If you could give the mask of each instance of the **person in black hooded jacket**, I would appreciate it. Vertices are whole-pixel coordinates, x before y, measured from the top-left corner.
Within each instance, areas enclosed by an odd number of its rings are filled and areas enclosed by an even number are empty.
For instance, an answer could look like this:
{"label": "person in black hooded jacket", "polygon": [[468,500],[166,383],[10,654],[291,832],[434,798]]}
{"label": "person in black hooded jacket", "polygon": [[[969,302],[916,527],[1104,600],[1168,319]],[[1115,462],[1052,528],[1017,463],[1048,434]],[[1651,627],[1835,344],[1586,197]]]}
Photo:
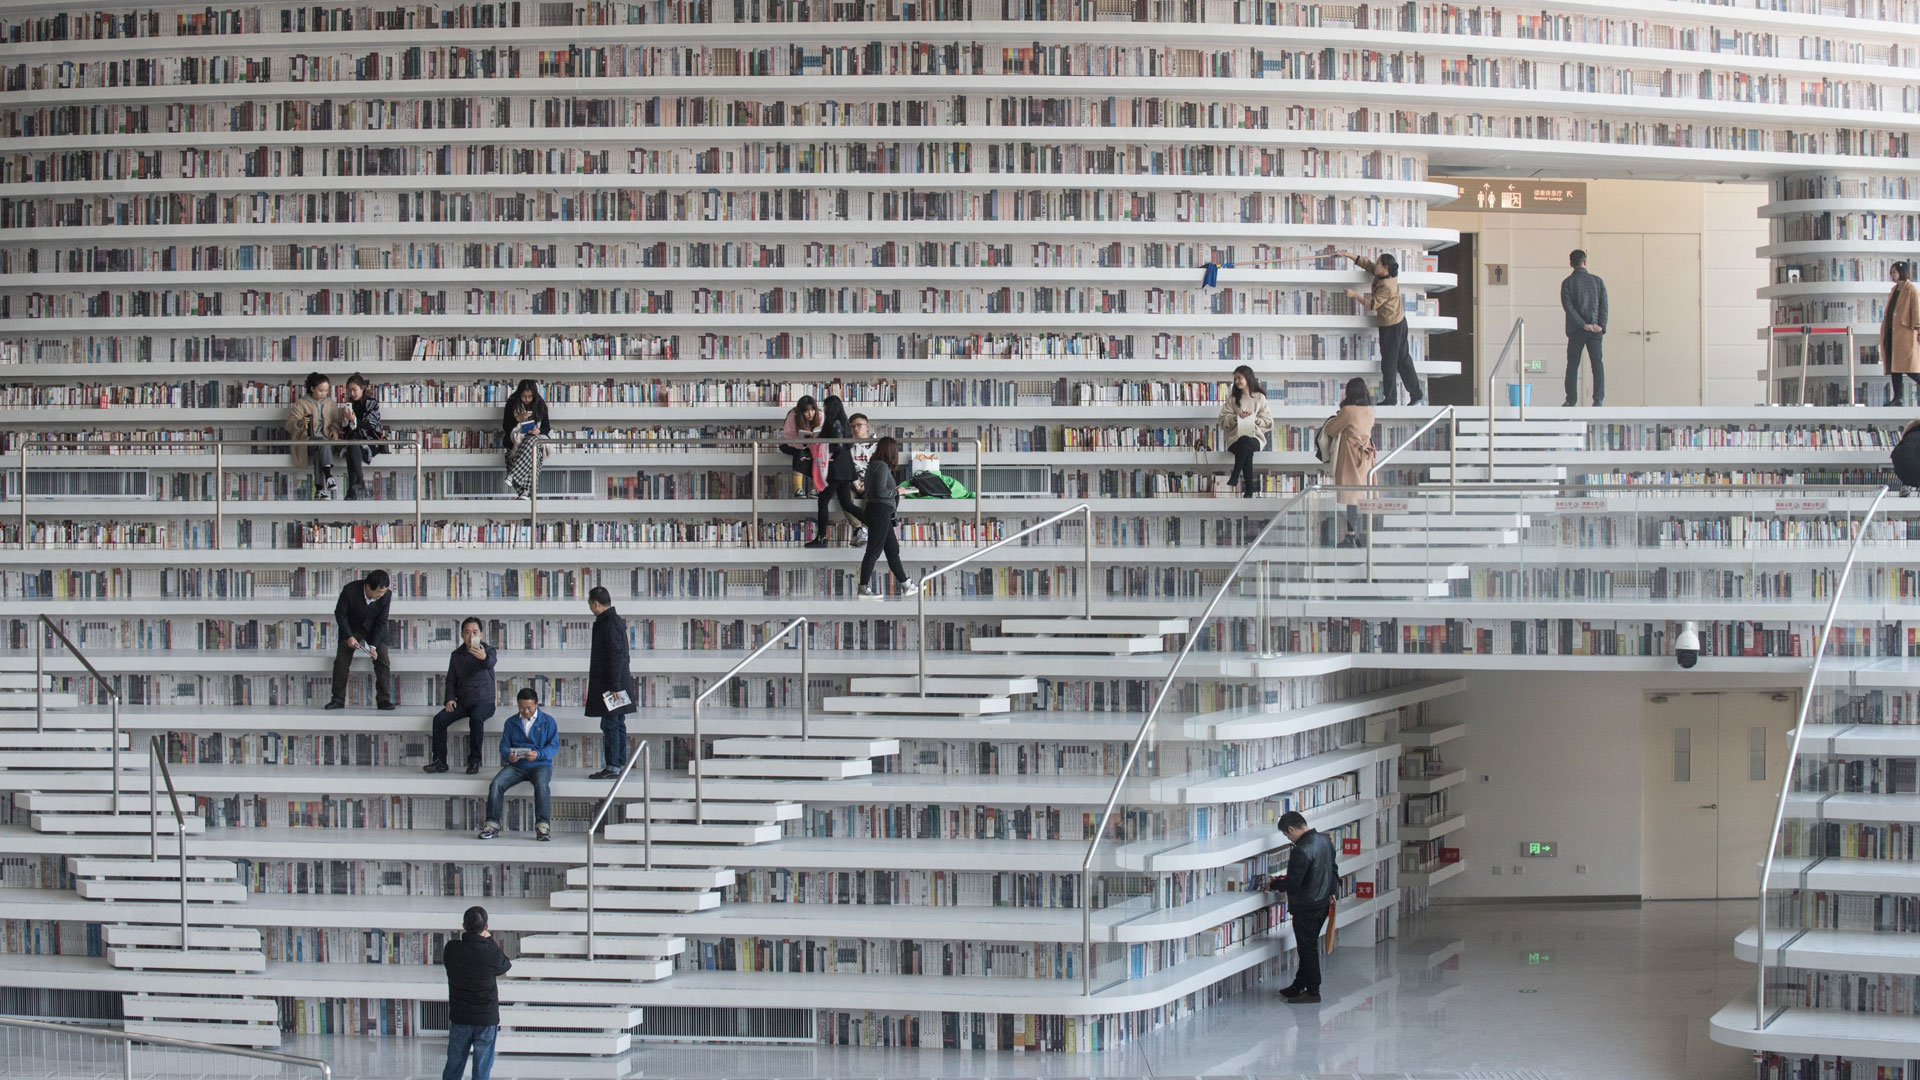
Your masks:
{"label": "person in black hooded jacket", "polygon": [[470,1053],[473,1064],[473,1080],[489,1080],[500,1020],[497,978],[509,971],[512,965],[490,934],[487,912],[480,905],[467,908],[463,918],[463,935],[445,946],[442,957],[448,980],[449,1022],[449,1046],[441,1080],[461,1080]]}

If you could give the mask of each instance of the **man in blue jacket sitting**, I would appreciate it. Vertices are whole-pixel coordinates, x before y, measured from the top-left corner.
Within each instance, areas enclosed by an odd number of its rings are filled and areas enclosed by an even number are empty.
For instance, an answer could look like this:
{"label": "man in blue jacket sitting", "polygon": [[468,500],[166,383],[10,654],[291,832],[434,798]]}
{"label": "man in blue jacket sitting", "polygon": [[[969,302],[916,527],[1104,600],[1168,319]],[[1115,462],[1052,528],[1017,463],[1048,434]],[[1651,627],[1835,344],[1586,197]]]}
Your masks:
{"label": "man in blue jacket sitting", "polygon": [[550,841],[550,780],[558,742],[557,724],[553,718],[538,707],[538,694],[530,688],[520,690],[517,696],[518,714],[504,723],[500,741],[501,768],[489,788],[485,825],[478,835],[483,841],[499,837],[503,801],[507,791],[523,782],[533,783],[535,799],[536,840]]}

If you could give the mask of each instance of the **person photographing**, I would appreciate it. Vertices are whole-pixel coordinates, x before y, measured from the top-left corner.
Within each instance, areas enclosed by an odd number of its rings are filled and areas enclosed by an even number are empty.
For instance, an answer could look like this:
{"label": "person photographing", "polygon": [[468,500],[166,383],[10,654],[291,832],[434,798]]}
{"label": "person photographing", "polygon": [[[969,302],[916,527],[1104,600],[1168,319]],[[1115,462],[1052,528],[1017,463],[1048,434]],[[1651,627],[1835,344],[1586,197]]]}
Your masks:
{"label": "person photographing", "polygon": [[480,768],[485,725],[496,708],[495,671],[498,653],[485,641],[481,619],[468,616],[461,625],[462,642],[451,653],[446,679],[446,697],[443,709],[433,717],[430,760],[423,770],[429,773],[448,772],[448,729],[463,718],[468,722],[470,739],[466,759],[466,773],[477,774]]}
{"label": "person photographing", "polygon": [[511,963],[491,936],[486,909],[473,905],[464,912],[462,937],[447,943],[443,951],[443,963],[448,981],[449,1021],[449,1044],[441,1080],[460,1080],[471,1056],[473,1080],[489,1080],[500,1022],[497,978],[511,969]]}

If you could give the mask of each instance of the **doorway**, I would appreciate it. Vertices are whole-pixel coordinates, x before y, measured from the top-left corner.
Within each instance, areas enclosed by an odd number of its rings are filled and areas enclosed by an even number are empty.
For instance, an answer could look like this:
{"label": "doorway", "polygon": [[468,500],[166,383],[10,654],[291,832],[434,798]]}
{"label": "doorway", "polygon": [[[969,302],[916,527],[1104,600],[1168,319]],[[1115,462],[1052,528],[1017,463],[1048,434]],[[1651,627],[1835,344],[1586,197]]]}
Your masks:
{"label": "doorway", "polygon": [[1477,310],[1478,234],[1462,233],[1457,243],[1439,251],[1437,262],[1438,272],[1456,275],[1456,285],[1436,294],[1439,315],[1456,319],[1456,329],[1430,335],[1426,339],[1428,356],[1433,361],[1458,363],[1460,374],[1433,378],[1428,381],[1428,401],[1435,405],[1470,405],[1475,402],[1477,342],[1476,314]]}
{"label": "doorway", "polygon": [[1645,756],[1643,790],[1642,893],[1648,900],[1752,898],[1757,894],[1757,865],[1764,857],[1797,710],[1797,694],[1781,691],[1648,693],[1644,703]]}
{"label": "doorway", "polygon": [[[1692,406],[1701,404],[1703,390],[1701,340],[1701,242],[1698,234],[1634,233],[1588,233],[1584,240],[1589,270],[1607,282],[1609,314],[1603,357],[1607,386],[1605,404],[1628,406]],[[1582,401],[1590,400],[1590,373],[1582,367]]]}

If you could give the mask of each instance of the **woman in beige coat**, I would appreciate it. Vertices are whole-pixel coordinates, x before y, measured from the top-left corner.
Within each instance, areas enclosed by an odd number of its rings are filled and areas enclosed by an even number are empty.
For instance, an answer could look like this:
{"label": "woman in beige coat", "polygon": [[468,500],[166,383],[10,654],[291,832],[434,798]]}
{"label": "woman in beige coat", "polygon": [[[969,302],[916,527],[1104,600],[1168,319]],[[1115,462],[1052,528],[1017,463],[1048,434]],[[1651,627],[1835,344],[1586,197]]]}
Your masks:
{"label": "woman in beige coat", "polygon": [[1244,497],[1253,497],[1257,486],[1252,464],[1253,455],[1265,447],[1268,434],[1273,430],[1273,421],[1262,385],[1249,366],[1241,365],[1234,370],[1232,390],[1223,401],[1218,417],[1218,423],[1234,463],[1228,482],[1230,487],[1237,481]]}
{"label": "woman in beige coat", "polygon": [[[1336,414],[1328,420],[1321,431],[1333,441],[1332,474],[1334,485],[1344,488],[1358,488],[1369,484],[1376,453],[1372,437],[1375,420],[1370,391],[1364,379],[1354,378],[1348,382],[1342,402]],[[1348,548],[1360,546],[1359,504],[1368,493],[1358,490],[1337,491],[1337,501],[1344,509],[1346,531],[1338,546]]]}
{"label": "woman in beige coat", "polygon": [[[333,399],[330,380],[323,374],[313,371],[305,381],[305,394],[294,402],[290,408],[284,427],[291,439],[340,439],[351,424],[348,412]],[[312,446],[296,444],[289,448],[294,468],[313,467],[315,498],[339,498],[339,481],[331,474],[336,455],[346,457],[352,487],[362,486],[361,461],[358,447]]]}
{"label": "woman in beige coat", "polygon": [[1885,371],[1890,381],[1889,405],[1904,406],[1903,375],[1920,385],[1920,294],[1911,278],[1911,269],[1906,261],[1892,263],[1891,272],[1895,284],[1886,302],[1881,331],[1881,353]]}

